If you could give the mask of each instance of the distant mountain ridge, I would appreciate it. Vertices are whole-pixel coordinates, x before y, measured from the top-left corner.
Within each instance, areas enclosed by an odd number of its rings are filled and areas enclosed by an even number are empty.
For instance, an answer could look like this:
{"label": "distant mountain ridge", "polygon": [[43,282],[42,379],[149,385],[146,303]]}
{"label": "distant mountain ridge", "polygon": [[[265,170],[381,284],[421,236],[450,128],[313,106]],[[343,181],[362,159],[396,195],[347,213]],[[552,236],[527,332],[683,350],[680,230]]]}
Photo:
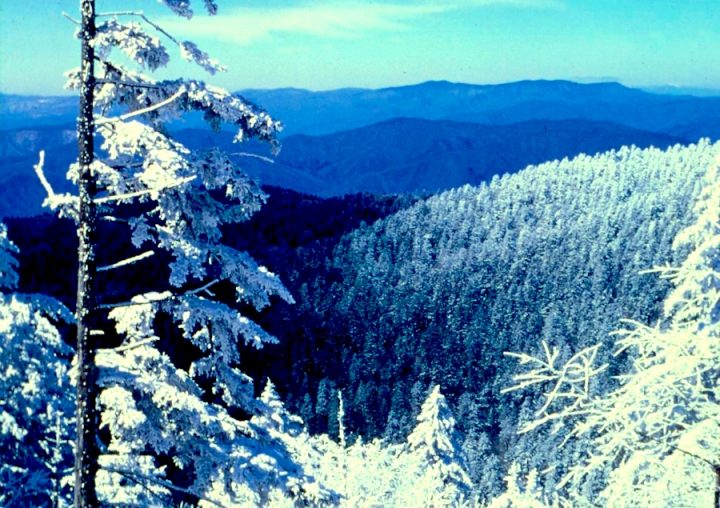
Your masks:
{"label": "distant mountain ridge", "polygon": [[[272,185],[322,197],[329,197],[365,192],[380,194],[431,193],[467,184],[477,184],[488,181],[495,175],[515,172],[529,165],[585,153],[592,154],[629,145],[664,148],[687,141],[683,138],[633,129],[617,124],[579,120],[535,120],[499,126],[407,118],[396,118],[368,126],[323,136],[294,135],[284,139],[282,150],[271,165],[264,159],[270,155],[266,145],[250,144],[240,146],[233,144],[231,134],[195,129],[183,129],[173,134],[193,150],[218,146],[230,153],[244,152],[264,157],[241,157],[236,160],[248,173],[266,185]],[[70,191],[64,175],[77,153],[74,131],[70,125],[64,126],[0,131],[0,216],[27,216],[42,213],[41,204],[45,194],[32,169],[40,149],[46,150],[45,172],[57,191]]]}
{"label": "distant mountain ridge", "polygon": [[79,105],[77,96],[29,96],[0,93],[0,126],[2,130],[43,126],[55,126],[75,122]]}
{"label": "distant mountain ridge", "polygon": [[641,87],[642,90],[652,93],[670,95],[690,95],[700,97],[716,97],[720,96],[720,89],[716,88],[693,87],[672,85],[665,85],[661,86]]}
{"label": "distant mountain ridge", "polygon": [[[529,165],[585,153],[592,154],[628,145],[664,148],[687,141],[683,138],[637,130],[613,123],[578,120],[545,121],[535,120],[501,126],[406,118],[396,118],[365,127],[323,136],[292,136],[283,140],[283,149],[272,166],[252,158],[242,162],[249,173],[266,183],[324,197],[363,192],[390,194],[421,192],[432,193],[467,184],[475,185],[488,181],[494,176],[517,171]],[[187,137],[188,142],[200,139],[196,134]],[[191,132],[186,130],[181,139]]]}
{"label": "distant mountain ridge", "polygon": [[[616,123],[638,129],[674,135],[680,134],[693,140],[703,136],[713,136],[720,132],[720,97],[698,97],[690,95],[666,94],[652,93],[611,82],[585,84],[561,80],[528,80],[501,84],[485,85],[432,81],[412,85],[374,89],[348,88],[326,91],[312,91],[293,88],[239,90],[239,94],[262,106],[286,125],[284,137],[296,134],[321,135],[353,129],[400,117],[434,120],[466,121],[494,125],[507,124],[536,119],[581,119]],[[73,97],[28,97],[0,94],[0,125],[2,129],[75,122],[77,98]],[[174,128],[196,128],[202,125],[201,117],[192,117]]]}
{"label": "distant mountain ridge", "polygon": [[[244,90],[239,93],[269,110],[285,123],[287,136],[298,133],[318,135],[352,129],[399,117],[473,122],[494,125],[507,124],[536,119],[580,119],[612,122],[643,130],[673,134],[690,125],[705,125],[712,121],[717,125],[720,118],[720,97],[700,97],[651,93],[610,82],[583,84],[567,81],[536,80],[515,82],[495,85],[478,85],[440,81],[432,81],[413,85],[372,90],[351,88],[320,92],[295,89],[261,90]],[[689,133],[691,138],[699,138],[710,134],[701,127]]]}
{"label": "distant mountain ridge", "polygon": [[[517,171],[528,165],[585,153],[593,154],[626,145],[666,147],[678,143],[695,142],[701,137],[720,140],[720,98],[650,93],[610,82],[589,84],[539,80],[490,85],[478,85],[437,81],[375,90],[352,88],[320,92],[289,88],[272,90],[245,90],[240,93],[265,108],[286,124],[282,152],[272,165],[253,157],[237,159],[250,173],[265,183],[323,197],[359,192],[385,193],[432,192],[490,180],[493,175]],[[76,152],[74,136],[77,97],[28,97],[0,94],[0,216],[12,215],[22,216],[40,213],[44,192],[32,171],[39,149],[46,149],[46,173],[59,192],[68,188],[64,175]],[[266,147],[230,145],[227,133],[213,134],[197,116],[186,122],[171,124],[168,128],[194,149],[219,145],[232,151],[268,155]]]}

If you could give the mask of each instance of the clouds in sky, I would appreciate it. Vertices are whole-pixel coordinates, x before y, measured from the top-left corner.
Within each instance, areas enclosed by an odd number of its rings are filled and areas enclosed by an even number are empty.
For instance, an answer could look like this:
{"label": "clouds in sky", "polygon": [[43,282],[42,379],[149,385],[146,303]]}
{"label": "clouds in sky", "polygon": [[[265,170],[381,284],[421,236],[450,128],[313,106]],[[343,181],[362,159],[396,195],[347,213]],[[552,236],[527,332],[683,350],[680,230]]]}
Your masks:
{"label": "clouds in sky", "polygon": [[408,30],[417,19],[463,9],[490,7],[509,7],[523,9],[563,9],[563,4],[558,0],[417,0],[401,2],[349,2],[329,1],[268,5],[261,7],[244,7],[221,10],[219,15],[188,23],[179,19],[163,19],[163,25],[171,29],[180,29],[184,35],[197,38],[206,38],[241,44],[249,44],[277,34],[291,34],[326,38],[357,39],[373,32],[392,32]]}

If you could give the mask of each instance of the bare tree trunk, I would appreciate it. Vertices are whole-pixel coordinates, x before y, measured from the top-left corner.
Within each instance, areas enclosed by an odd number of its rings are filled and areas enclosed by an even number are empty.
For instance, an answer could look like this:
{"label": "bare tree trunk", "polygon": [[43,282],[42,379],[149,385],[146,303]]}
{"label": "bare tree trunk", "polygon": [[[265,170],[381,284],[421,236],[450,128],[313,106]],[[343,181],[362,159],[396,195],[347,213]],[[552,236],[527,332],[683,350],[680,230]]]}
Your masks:
{"label": "bare tree trunk", "polygon": [[96,184],[91,167],[94,156],[94,139],[93,108],[95,80],[94,71],[94,50],[91,43],[95,35],[95,0],[81,0],[82,25],[81,30],[82,49],[80,103],[78,121],[78,140],[80,172],[78,185],[79,197],[79,212],[77,230],[79,241],[78,281],[76,314],[77,324],[77,363],[78,367],[77,390],[77,409],[76,413],[77,433],[75,453],[75,481],[74,504],[76,508],[94,507],[98,505],[95,484],[95,479],[98,467],[98,416],[96,408],[97,389],[97,371],[95,363],[95,339],[93,333],[97,313],[95,283],[96,265],[95,258],[96,224],[96,212],[93,200],[96,193]]}

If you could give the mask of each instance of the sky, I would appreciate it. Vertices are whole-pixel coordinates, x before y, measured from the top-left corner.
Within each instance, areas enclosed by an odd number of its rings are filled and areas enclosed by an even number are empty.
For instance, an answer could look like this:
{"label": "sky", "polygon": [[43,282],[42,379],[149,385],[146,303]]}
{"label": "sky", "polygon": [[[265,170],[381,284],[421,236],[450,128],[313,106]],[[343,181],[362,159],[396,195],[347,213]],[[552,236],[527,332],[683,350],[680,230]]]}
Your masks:
{"label": "sky", "polygon": [[[157,0],[97,0],[97,12],[141,10],[180,40],[190,40],[229,67],[225,74],[204,78],[202,69],[175,62],[158,77],[196,77],[229,89],[294,87],[321,90],[348,87],[376,88],[439,80],[484,84],[530,79],[569,79],[579,81],[618,81],[631,86],[669,85],[720,89],[720,0],[397,0],[375,1],[337,0],[218,0],[219,14],[211,17],[203,11],[201,0],[190,0],[197,14],[190,21],[178,18]],[[63,72],[79,64],[79,42],[74,38],[75,26],[62,13],[78,18],[79,0],[44,0],[22,1],[0,0],[0,93],[55,95],[65,94]]]}

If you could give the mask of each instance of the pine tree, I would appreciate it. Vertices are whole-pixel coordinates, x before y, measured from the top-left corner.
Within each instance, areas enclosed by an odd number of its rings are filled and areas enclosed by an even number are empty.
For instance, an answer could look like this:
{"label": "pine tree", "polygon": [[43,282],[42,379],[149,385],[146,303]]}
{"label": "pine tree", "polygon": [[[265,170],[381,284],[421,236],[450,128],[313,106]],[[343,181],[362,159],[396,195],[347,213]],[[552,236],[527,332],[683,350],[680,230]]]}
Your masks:
{"label": "pine tree", "polygon": [[461,448],[459,436],[455,430],[455,421],[445,398],[440,391],[440,387],[436,384],[423,404],[414,429],[407,439],[404,460],[412,487],[404,488],[405,493],[424,506],[459,506],[472,500],[472,485],[466,470],[464,457]]}
{"label": "pine tree", "polygon": [[520,467],[514,462],[509,469],[505,479],[506,485],[506,489],[504,493],[488,502],[488,508],[548,508],[552,506],[554,507],[558,505],[550,503],[543,499],[542,490],[537,483],[537,472],[532,469],[523,482],[518,478]]}
{"label": "pine tree", "polygon": [[[239,170],[229,156],[215,149],[195,154],[170,137],[164,125],[188,111],[199,111],[214,129],[224,122],[237,129],[236,142],[250,137],[266,141],[274,148],[279,124],[258,107],[223,90],[195,80],[155,80],[140,71],[154,71],[170,61],[168,49],[150,29],[178,47],[180,56],[213,74],[224,68],[190,41],[178,40],[140,12],[96,13],[94,0],[82,0],[79,26],[82,49],[81,69],[70,72],[68,86],[80,90],[81,104],[78,127],[79,159],[67,174],[78,186],[78,196],[54,194],[38,166],[38,173],[48,192],[47,204],[76,220],[80,240],[77,307],[78,339],[78,393],[75,503],[78,507],[112,503],[163,506],[180,501],[231,504],[266,504],[272,492],[319,503],[330,495],[290,461],[281,439],[269,439],[249,420],[237,419],[230,415],[255,413],[268,405],[254,399],[252,380],[240,371],[239,341],[257,348],[275,340],[243,314],[242,305],[262,309],[274,296],[293,301],[276,276],[244,254],[223,244],[221,226],[245,220],[264,202],[265,194]],[[169,260],[169,275],[165,285],[129,295],[126,301],[111,301],[97,290],[106,272],[122,271],[129,276],[149,258],[164,256]],[[102,220],[125,225],[135,254],[125,259],[112,259],[99,242],[97,226]],[[174,321],[178,334],[196,350],[188,368],[179,368],[165,346],[172,338],[159,334],[160,322]],[[162,0],[176,14],[190,19],[193,14],[188,0]],[[118,50],[141,69],[131,70],[111,59]],[[213,0],[203,0],[209,15],[218,10]],[[235,294],[234,302],[221,301],[215,294]],[[103,327],[107,319],[115,325],[113,334]],[[122,341],[113,343],[110,335],[117,333]],[[110,439],[100,440],[103,428]],[[129,111],[114,117],[123,108]]]}

